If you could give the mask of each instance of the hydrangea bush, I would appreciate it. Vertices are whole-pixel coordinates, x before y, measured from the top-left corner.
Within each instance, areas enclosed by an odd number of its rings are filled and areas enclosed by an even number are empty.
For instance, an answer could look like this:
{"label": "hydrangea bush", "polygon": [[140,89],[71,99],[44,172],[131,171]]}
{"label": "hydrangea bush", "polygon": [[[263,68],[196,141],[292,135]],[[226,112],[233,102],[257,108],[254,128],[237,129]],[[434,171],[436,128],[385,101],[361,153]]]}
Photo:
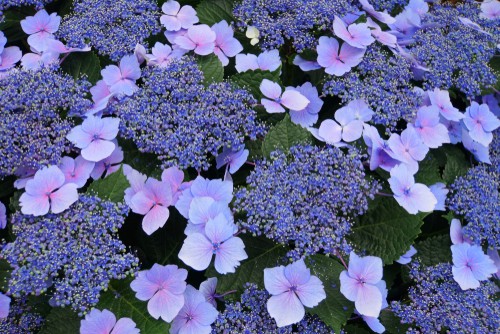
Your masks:
{"label": "hydrangea bush", "polygon": [[134,0],[0,0],[0,332],[12,334],[162,334],[474,333],[500,333],[500,325],[500,76],[500,0],[385,0]]}

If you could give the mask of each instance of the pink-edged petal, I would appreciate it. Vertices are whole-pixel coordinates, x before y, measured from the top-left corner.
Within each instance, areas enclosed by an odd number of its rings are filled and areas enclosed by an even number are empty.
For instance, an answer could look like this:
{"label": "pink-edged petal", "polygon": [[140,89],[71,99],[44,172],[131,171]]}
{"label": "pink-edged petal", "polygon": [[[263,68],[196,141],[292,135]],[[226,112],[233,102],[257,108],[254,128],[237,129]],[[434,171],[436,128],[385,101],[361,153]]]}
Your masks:
{"label": "pink-edged petal", "polygon": [[50,166],[40,170],[36,172],[34,178],[28,181],[25,188],[27,193],[31,195],[45,195],[48,193],[50,193],[61,186],[65,183],[65,177],[63,172],[56,166]]}
{"label": "pink-edged petal", "polygon": [[215,260],[214,262],[215,268],[220,274],[234,273],[237,266],[239,266],[240,262],[241,261],[248,258],[248,257],[245,251],[245,247],[243,242],[240,238],[236,237],[232,237],[228,240],[227,240],[219,246],[219,249],[215,256]]}
{"label": "pink-edged petal", "polygon": [[351,68],[358,65],[361,61],[365,53],[365,49],[356,48],[344,43],[341,48],[339,54],[339,56],[345,64]]}
{"label": "pink-edged petal", "polygon": [[129,56],[124,56],[120,61],[120,69],[122,78],[125,78],[134,81],[140,78],[141,74],[139,63],[136,56],[134,55],[127,55]]}
{"label": "pink-edged petal", "polygon": [[140,271],[137,276],[130,284],[131,289],[136,292],[135,297],[140,300],[145,301],[150,300],[157,291],[160,287],[158,284],[149,280],[146,275],[147,271]]}
{"label": "pink-edged petal", "polygon": [[140,330],[136,327],[136,323],[131,319],[126,317],[118,320],[110,334],[139,334]]}
{"label": "pink-edged petal", "polygon": [[261,99],[261,103],[264,107],[268,113],[284,113],[285,111],[285,109],[277,102],[263,98]]}
{"label": "pink-edged petal", "polygon": [[131,199],[131,210],[135,213],[146,215],[151,209],[153,207],[154,203],[153,199],[149,197],[147,192],[145,191],[138,191]]}
{"label": "pink-edged petal", "polygon": [[132,95],[139,89],[135,83],[136,82],[127,79],[123,79],[110,86],[110,92],[113,94],[119,95],[124,94],[122,95],[130,96]]}
{"label": "pink-edged petal", "polygon": [[89,146],[93,139],[92,134],[88,133],[84,131],[83,130],[81,125],[74,127],[66,136],[66,138],[70,141],[77,147],[81,149],[85,148]]}
{"label": "pink-edged petal", "polygon": [[416,183],[411,189],[411,193],[412,199],[416,205],[419,211],[424,212],[432,212],[437,204],[437,199],[427,186],[423,184]]}
{"label": "pink-edged petal", "polygon": [[284,270],[284,275],[288,281],[291,285],[298,286],[307,283],[311,277],[310,270],[307,268],[303,259],[299,260],[286,266]]}
{"label": "pink-edged petal", "polygon": [[302,110],[306,108],[309,104],[311,102],[303,95],[300,92],[292,90],[286,90],[282,95],[281,100],[281,104],[283,105],[287,108],[291,110]]}
{"label": "pink-edged petal", "polygon": [[105,83],[109,86],[113,85],[122,79],[122,74],[119,67],[115,65],[107,65],[102,71],[101,69],[101,74]]}
{"label": "pink-edged petal", "polygon": [[182,27],[182,25],[178,18],[174,16],[166,15],[162,15],[160,18],[160,23],[165,27],[167,31],[179,31]]}
{"label": "pink-edged petal", "polygon": [[267,79],[263,79],[263,80],[260,85],[260,90],[265,97],[266,95],[266,97],[274,100],[280,98],[282,91],[280,85]]}
{"label": "pink-edged petal", "polygon": [[346,25],[339,17],[335,15],[334,18],[333,24],[333,28],[334,34],[340,38],[345,41],[349,41],[351,39],[351,35],[348,31]]}
{"label": "pink-edged petal", "polygon": [[356,301],[359,286],[359,282],[357,280],[350,277],[347,271],[346,272],[345,270],[341,272],[340,277],[340,281],[341,285],[340,290],[343,295],[349,300],[352,301]]}
{"label": "pink-edged petal", "polygon": [[146,234],[150,235],[158,229],[164,226],[164,225],[168,219],[169,215],[169,210],[165,207],[160,205],[156,205],[144,216],[142,223],[142,227]]}
{"label": "pink-edged petal", "polygon": [[179,10],[177,17],[180,23],[182,28],[187,29],[199,22],[199,18],[197,16],[197,12],[192,6],[186,5]]}
{"label": "pink-edged petal", "polygon": [[64,185],[56,191],[50,195],[51,209],[52,212],[57,214],[62,212],[69,208],[72,204],[78,200],[77,185],[73,183],[69,183]]}
{"label": "pink-edged petal", "polygon": [[185,300],[183,294],[177,295],[173,294],[168,291],[164,289],[160,289],[149,301],[147,307],[148,311],[153,318],[158,319],[161,317],[164,321],[171,322],[179,312],[184,305]]}
{"label": "pink-edged petal", "polygon": [[35,216],[41,216],[47,214],[49,211],[50,205],[48,196],[34,196],[30,195],[25,192],[21,196],[19,200],[20,201],[21,211],[23,214],[27,215],[31,214]]}
{"label": "pink-edged petal", "polygon": [[267,309],[270,315],[276,322],[278,327],[282,327],[290,325],[298,322],[302,320],[305,314],[305,310],[304,307],[297,296],[292,292],[286,292],[279,295],[272,296],[267,303]]}
{"label": "pink-edged petal", "polygon": [[169,0],[163,4],[161,10],[162,8],[163,13],[164,13],[171,16],[176,16],[178,13],[181,7],[179,2],[171,0]]}
{"label": "pink-edged petal", "polygon": [[116,318],[114,314],[108,310],[101,310],[93,309],[86,315],[84,320],[81,321],[80,334],[100,334],[102,333],[107,334],[111,332],[116,323]]}
{"label": "pink-edged petal", "polygon": [[342,139],[346,142],[351,142],[361,138],[363,130],[364,123],[363,122],[358,120],[355,120],[345,125],[342,130]]}
{"label": "pink-edged petal", "polygon": [[327,143],[330,144],[334,144],[340,142],[342,138],[342,128],[338,123],[333,120],[329,119],[322,121],[318,131],[318,135]]}
{"label": "pink-edged petal", "polygon": [[81,150],[81,154],[84,159],[89,161],[96,162],[100,161],[108,157],[112,154],[116,147],[114,143],[110,141],[102,140],[97,139],[91,142],[88,146]]}
{"label": "pink-edged petal", "polygon": [[107,140],[111,140],[115,139],[118,133],[120,120],[119,118],[111,117],[107,117],[102,119],[104,125],[101,131],[100,132],[100,138],[103,139]]}
{"label": "pink-edged petal", "polygon": [[380,291],[376,286],[368,284],[359,285],[357,299],[356,297],[355,306],[359,313],[362,315],[373,317],[378,317],[380,313],[382,305],[382,295]]}
{"label": "pink-edged petal", "polygon": [[315,276],[311,276],[309,280],[304,284],[297,287],[296,293],[300,300],[303,305],[311,308],[317,306],[320,302],[326,298],[326,295],[323,284],[319,278]]}
{"label": "pink-edged petal", "polygon": [[21,50],[16,46],[12,46],[4,49],[2,53],[0,55],[0,69],[2,70],[6,70],[11,68],[15,66],[15,65],[22,57],[23,56]]}
{"label": "pink-edged petal", "polygon": [[453,266],[452,268],[452,272],[454,279],[459,285],[462,290],[475,289],[479,287],[480,285],[480,281],[475,278],[473,273],[471,269],[470,268],[466,266],[460,267]]}
{"label": "pink-edged petal", "polygon": [[318,56],[317,61],[319,65],[325,68],[328,68],[335,65],[337,63],[336,59],[339,53],[339,45],[338,41],[334,38],[323,36],[319,38],[319,43],[317,49]]}
{"label": "pink-edged petal", "polygon": [[259,65],[257,59],[258,59],[256,55],[250,54],[237,54],[235,58],[236,63],[235,67],[236,69],[239,73],[244,72],[250,70],[254,70],[259,69]]}
{"label": "pink-edged petal", "polygon": [[234,233],[234,224],[228,222],[223,214],[219,214],[214,218],[207,221],[205,228],[205,233],[208,238],[214,243],[220,243],[232,237]]}
{"label": "pink-edged petal", "polygon": [[197,46],[194,50],[195,53],[199,55],[208,55],[214,51],[215,44],[212,41],[211,43],[201,44]]}
{"label": "pink-edged petal", "polygon": [[182,247],[179,253],[179,257],[183,262],[196,270],[202,270],[206,269],[209,265],[211,261],[213,253],[212,250],[212,243],[202,234],[195,233],[190,235],[186,238]]}
{"label": "pink-edged petal", "polygon": [[189,210],[189,219],[191,223],[196,224],[204,224],[211,218],[210,213],[210,206],[216,201],[210,197],[197,197],[192,200]]}
{"label": "pink-edged petal", "polygon": [[463,237],[462,228],[460,221],[457,219],[452,219],[450,227],[450,236],[451,240],[454,245],[462,244],[464,241]]}
{"label": "pink-edged petal", "polygon": [[284,271],[286,267],[280,266],[272,268],[264,268],[264,285],[267,291],[272,295],[279,295],[289,290],[291,285],[285,276]]}
{"label": "pink-edged petal", "polygon": [[[215,307],[213,307],[210,303],[206,302],[203,302],[198,304],[195,311],[196,315],[196,322],[204,326],[208,327],[208,333],[212,332],[211,331],[210,325],[216,320],[218,313],[218,312]],[[197,333],[199,332],[195,332],[193,333]]]}
{"label": "pink-edged petal", "polygon": [[349,274],[351,277],[362,278],[366,282],[372,284],[376,284],[382,279],[383,275],[383,265],[382,260],[378,257],[372,256],[368,256],[360,257],[351,251],[349,261]]}

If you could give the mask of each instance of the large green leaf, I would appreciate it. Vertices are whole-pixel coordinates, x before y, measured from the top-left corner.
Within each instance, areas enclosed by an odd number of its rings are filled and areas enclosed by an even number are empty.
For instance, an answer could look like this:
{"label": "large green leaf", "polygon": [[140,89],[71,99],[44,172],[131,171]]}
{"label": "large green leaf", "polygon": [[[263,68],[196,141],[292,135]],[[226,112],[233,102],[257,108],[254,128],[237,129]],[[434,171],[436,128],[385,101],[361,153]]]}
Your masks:
{"label": "large green leaf", "polygon": [[211,55],[201,57],[197,57],[197,62],[200,69],[204,75],[204,82],[206,86],[214,82],[222,82],[224,74],[224,69],[221,62],[216,55],[213,54]]}
{"label": "large green leaf", "polygon": [[21,29],[20,21],[24,19],[24,15],[17,11],[6,11],[4,14],[4,20],[0,24],[0,31],[2,31],[7,39],[8,43],[7,45],[9,46],[13,43],[23,39],[25,39],[29,36]]}
{"label": "large green leaf", "polygon": [[287,250],[282,245],[276,244],[269,240],[261,237],[253,237],[246,235],[242,235],[241,237],[245,245],[245,250],[248,255],[248,259],[242,261],[240,267],[236,268],[236,272],[232,274],[222,275],[217,273],[213,267],[209,268],[206,273],[206,277],[218,277],[218,282],[217,291],[224,292],[234,290],[242,291],[244,283],[251,282],[257,284],[260,288],[264,288],[263,281],[263,272],[265,268],[269,268],[276,267],[286,254]]}
{"label": "large green leaf", "polygon": [[137,327],[141,330],[141,333],[154,334],[160,334],[168,333],[170,325],[164,321],[155,319],[148,313],[147,306],[147,302],[138,300],[135,296],[135,292],[131,290],[130,285],[132,278],[126,278],[128,279],[112,281],[108,287],[108,291],[102,294],[96,308],[101,309],[107,309],[114,313],[117,319],[124,317],[129,317],[135,322]]}
{"label": "large green leaf", "polygon": [[439,182],[443,182],[440,173],[440,168],[438,160],[431,154],[428,154],[424,160],[419,163],[419,169],[415,176],[416,182],[425,184],[429,186]]}
{"label": "large green leaf", "polygon": [[49,313],[47,317],[44,325],[39,334],[78,334],[79,332],[81,319],[77,314],[68,307],[64,308],[53,308]]}
{"label": "large green leaf", "polygon": [[394,313],[387,309],[385,309],[381,311],[379,319],[386,329],[386,333],[397,334],[399,334],[406,333],[409,327],[410,326],[406,324],[402,324],[401,321]]}
{"label": "large green leaf", "polygon": [[346,299],[340,292],[340,274],[345,268],[338,262],[334,259],[323,255],[315,255],[308,259],[308,266],[311,270],[311,273],[319,278],[323,283],[327,298],[309,312],[319,316],[321,320],[334,329],[335,333],[339,333],[341,328],[352,314],[354,308],[353,303]]}
{"label": "large green leaf", "polygon": [[248,89],[256,99],[260,100],[263,96],[260,90],[260,86],[263,80],[266,79],[280,84],[280,68],[272,72],[259,70],[247,71],[242,73],[238,73],[230,77],[230,80],[240,87]]}
{"label": "large green leaf", "polygon": [[445,263],[451,261],[451,241],[449,235],[440,235],[438,236],[431,237],[423,241],[419,242],[415,245],[417,252],[416,256],[420,258],[422,264],[426,266],[431,266],[435,265],[439,263]]}
{"label": "large green leaf", "polygon": [[262,144],[262,152],[264,156],[269,157],[270,153],[278,149],[288,152],[291,146],[301,143],[312,143],[312,136],[307,130],[291,122],[290,116],[287,114],[283,120],[270,129]]}
{"label": "large green leaf", "polygon": [[447,146],[444,152],[446,157],[446,164],[443,173],[443,178],[446,183],[450,184],[454,182],[455,178],[466,174],[468,170],[471,166],[470,161],[468,161],[465,155],[462,150],[455,146]]}
{"label": "large green leaf", "polygon": [[404,209],[392,198],[385,197],[379,198],[370,203],[370,209],[354,225],[351,233],[348,238],[355,246],[361,250],[365,250],[367,254],[381,257],[385,264],[390,264],[397,259],[403,254],[408,251],[420,232],[420,228],[423,223],[422,219],[423,215],[411,215]]}
{"label": "large green leaf", "polygon": [[91,183],[87,191],[89,193],[93,193],[102,199],[108,200],[115,203],[122,202],[124,198],[124,190],[130,186],[128,181],[123,173],[123,166],[119,170],[102,179],[97,180]]}
{"label": "large green leaf", "polygon": [[201,23],[212,25],[221,21],[224,20],[228,23],[235,21],[232,14],[233,8],[233,0],[204,0],[196,7],[197,15]]}
{"label": "large green leaf", "polygon": [[86,75],[88,81],[94,84],[101,78],[101,72],[100,61],[97,55],[91,51],[87,52],[76,52],[69,55],[63,62],[61,66],[62,69],[76,79],[80,78],[84,75]]}

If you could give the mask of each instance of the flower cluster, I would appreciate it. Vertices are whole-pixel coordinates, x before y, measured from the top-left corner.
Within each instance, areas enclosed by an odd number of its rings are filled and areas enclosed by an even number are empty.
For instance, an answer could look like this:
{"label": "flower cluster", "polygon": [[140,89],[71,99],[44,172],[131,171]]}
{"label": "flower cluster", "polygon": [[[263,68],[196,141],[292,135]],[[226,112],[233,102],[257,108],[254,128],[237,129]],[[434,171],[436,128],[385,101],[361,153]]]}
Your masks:
{"label": "flower cluster", "polygon": [[65,137],[73,125],[71,119],[63,118],[61,114],[74,113],[79,113],[89,107],[90,102],[84,98],[86,90],[90,87],[88,83],[83,81],[74,81],[68,74],[64,74],[51,66],[38,71],[16,71],[0,81],[0,100],[2,104],[0,115],[2,122],[0,133],[0,140],[2,144],[0,148],[0,178],[12,174],[20,168],[26,168],[37,169],[45,165],[59,163],[62,153],[69,149],[69,144]]}
{"label": "flower cluster", "polygon": [[58,306],[70,305],[76,312],[84,312],[97,303],[101,291],[107,287],[110,280],[123,278],[132,272],[137,264],[137,258],[128,252],[116,235],[124,220],[124,216],[128,211],[128,207],[101,200],[97,197],[83,195],[70,209],[58,214],[49,214],[42,217],[26,216],[19,213],[14,214],[11,220],[16,240],[4,246],[0,254],[14,269],[9,281],[9,292],[16,297],[28,294],[41,294],[50,289],[52,294],[52,304]]}
{"label": "flower cluster", "polygon": [[144,85],[134,96],[115,107],[122,120],[122,135],[133,140],[141,152],[156,153],[164,168],[175,165],[181,168],[193,167],[199,170],[209,168],[208,154],[215,156],[225,147],[238,150],[243,148],[243,142],[246,136],[252,139],[264,134],[264,126],[256,119],[256,113],[251,107],[256,101],[246,90],[233,88],[229,83],[214,83],[206,88],[202,85],[203,75],[192,58],[184,57],[182,59],[174,60],[165,68],[153,67],[145,69],[143,75]]}
{"label": "flower cluster", "polygon": [[409,62],[400,55],[386,51],[379,45],[374,44],[368,48],[361,62],[351,71],[340,77],[328,76],[323,88],[325,93],[340,97],[344,103],[357,99],[364,99],[375,112],[373,119],[374,123],[381,124],[390,128],[394,128],[400,119],[410,120],[420,103],[420,98],[409,83],[413,76]]}
{"label": "flower cluster", "polygon": [[447,202],[448,207],[457,214],[463,216],[468,224],[463,229],[464,234],[476,244],[481,244],[484,240],[490,248],[500,249],[500,226],[497,221],[500,221],[500,208],[498,204],[500,200],[499,186],[500,186],[498,174],[491,172],[488,167],[484,165],[480,165],[470,169],[465,176],[457,178],[450,187],[450,195]]}
{"label": "flower cluster", "polygon": [[432,12],[423,17],[421,25],[428,28],[418,30],[413,37],[414,41],[408,48],[418,61],[428,69],[421,75],[425,89],[439,88],[443,89],[456,88],[471,98],[480,94],[482,88],[491,86],[496,83],[496,77],[488,63],[495,53],[498,39],[486,32],[472,28],[461,21],[460,17],[465,17],[476,23],[483,23],[489,20],[479,19],[479,5],[470,3],[462,6],[458,9],[449,5],[434,5]]}
{"label": "flower cluster", "polygon": [[220,313],[214,325],[212,334],[221,333],[234,334],[238,333],[273,334],[289,334],[293,333],[310,334],[324,334],[331,333],[331,329],[315,316],[306,315],[305,318],[296,324],[296,331],[292,325],[279,328],[269,314],[266,307],[267,300],[272,296],[268,292],[259,289],[255,283],[247,283],[240,301],[230,303],[226,303],[226,308],[224,312]]}
{"label": "flower cluster", "polygon": [[36,309],[30,304],[28,299],[26,297],[22,298],[18,298],[11,303],[9,312],[7,317],[0,319],[0,333],[18,334],[35,333],[39,331],[45,322],[44,317],[38,313]]}
{"label": "flower cluster", "polygon": [[498,288],[494,282],[486,281],[478,289],[463,291],[454,280],[450,264],[443,263],[430,267],[423,267],[416,261],[411,266],[410,277],[415,283],[409,290],[410,303],[395,301],[391,303],[391,308],[402,323],[410,324],[412,333],[439,333],[445,330],[455,333],[495,333],[500,329],[498,321],[500,314],[500,304],[493,298],[498,292]]}
{"label": "flower cluster", "polygon": [[316,43],[316,39],[313,31],[325,31],[329,29],[336,15],[342,16],[349,12],[353,12],[357,9],[348,1],[298,0],[276,0],[272,1],[264,0],[244,0],[239,4],[235,6],[234,13],[235,17],[244,23],[239,23],[243,27],[250,26],[254,27],[258,30],[261,41],[259,45],[263,50],[276,49],[284,45],[286,41],[291,41],[296,50],[299,52],[307,48],[312,48]]}
{"label": "flower cluster", "polygon": [[64,19],[58,32],[58,37],[66,41],[70,46],[82,48],[87,43],[96,48],[100,55],[109,55],[111,59],[116,61],[128,53],[132,52],[137,44],[142,43],[151,35],[159,32],[159,14],[156,1],[148,0],[79,0],[74,2],[73,13]]}
{"label": "flower cluster", "polygon": [[235,207],[246,213],[247,219],[238,223],[250,232],[258,235],[262,234],[280,243],[293,245],[294,249],[288,255],[297,259],[306,254],[312,254],[322,251],[333,255],[339,248],[349,253],[350,247],[344,238],[349,234],[353,217],[364,213],[367,209],[368,201],[378,189],[378,182],[366,180],[360,154],[354,149],[345,154],[338,148],[327,146],[322,149],[317,147],[297,145],[291,148],[289,156],[279,151],[272,153],[270,159],[257,162],[256,168],[247,179],[248,188],[239,190],[236,194]]}

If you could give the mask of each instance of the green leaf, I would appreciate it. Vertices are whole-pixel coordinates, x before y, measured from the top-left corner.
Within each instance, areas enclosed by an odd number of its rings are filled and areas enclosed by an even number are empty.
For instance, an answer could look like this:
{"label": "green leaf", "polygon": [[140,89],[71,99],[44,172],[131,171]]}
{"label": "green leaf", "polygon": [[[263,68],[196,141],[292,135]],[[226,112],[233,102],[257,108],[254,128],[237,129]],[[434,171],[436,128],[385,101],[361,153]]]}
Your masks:
{"label": "green leaf", "polygon": [[446,164],[443,173],[443,179],[448,185],[454,182],[455,178],[465,175],[470,168],[470,164],[462,150],[457,147],[453,146],[448,146],[445,152],[446,159]]}
{"label": "green leaf", "polygon": [[275,151],[276,149],[280,149],[287,153],[292,146],[301,143],[312,143],[312,136],[307,130],[291,122],[290,116],[287,114],[283,120],[270,129],[263,142],[262,147],[262,152],[264,156],[269,157],[271,152]]}
{"label": "green leaf", "polygon": [[256,140],[249,140],[244,143],[246,147],[249,151],[249,155],[248,160],[253,160],[262,157],[262,140],[258,139]]}
{"label": "green leaf", "polygon": [[117,319],[124,317],[129,317],[135,322],[137,327],[141,330],[141,333],[149,333],[153,334],[160,333],[168,333],[170,325],[164,321],[154,319],[149,313],[147,309],[147,302],[138,300],[135,296],[135,292],[130,288],[130,284],[133,278],[129,278],[122,280],[115,280],[110,283],[106,292],[102,294],[98,304],[95,307],[99,309],[107,309],[114,313]]}
{"label": "green leaf", "polygon": [[406,324],[402,324],[400,319],[392,312],[387,309],[385,309],[381,311],[379,319],[386,329],[387,334],[388,333],[395,334],[399,334],[406,333],[410,325]]}
{"label": "green leaf", "polygon": [[0,23],[0,31],[2,31],[7,39],[9,45],[14,42],[24,39],[26,39],[28,35],[24,33],[19,22],[24,19],[24,15],[19,12],[15,11],[6,11],[4,14],[4,21]]}
{"label": "green leaf", "polygon": [[120,139],[119,142],[120,147],[124,150],[124,158],[123,162],[129,165],[133,168],[149,177],[154,177],[158,179],[160,178],[162,171],[160,168],[159,160],[155,154],[147,153],[140,152],[137,147],[132,141]]}
{"label": "green leaf", "polygon": [[263,270],[266,268],[271,268],[279,265],[280,260],[286,256],[287,251],[285,247],[275,243],[265,238],[242,235],[241,238],[245,245],[245,250],[248,255],[248,259],[242,261],[240,267],[236,268],[235,273],[224,275],[217,273],[213,267],[210,267],[205,274],[206,277],[218,277],[218,283],[217,290],[221,292],[226,292],[232,290],[242,291],[245,283],[250,282],[257,284],[259,287],[264,288],[263,281]]}
{"label": "green leaf", "polygon": [[86,75],[88,81],[94,84],[101,78],[101,73],[100,61],[97,55],[94,52],[91,51],[87,52],[79,52],[71,53],[62,63],[61,67],[65,72],[69,74],[75,79],[81,78],[83,74]]}
{"label": "green leaf", "polygon": [[392,198],[385,197],[383,198],[379,197],[372,202],[368,211],[354,225],[348,239],[361,250],[365,250],[370,255],[381,257],[385,264],[390,264],[397,259],[403,254],[407,252],[420,232],[420,228],[423,223],[422,219],[423,215],[411,215],[404,209]]}
{"label": "green leaf", "polygon": [[207,24],[211,26],[214,24],[224,20],[228,23],[233,22],[234,18],[232,14],[233,8],[233,1],[229,0],[203,0],[196,8],[197,16],[198,16],[200,23]]}
{"label": "green leaf", "polygon": [[441,263],[447,263],[451,261],[451,248],[450,250],[451,243],[450,236],[446,234],[447,235],[442,235],[431,237],[423,241],[416,243],[415,247],[417,251],[416,257],[417,256],[421,259],[421,263],[426,266],[432,266]]}
{"label": "green leaf", "polygon": [[334,259],[323,255],[313,255],[308,260],[308,266],[311,270],[312,274],[318,277],[323,283],[327,297],[317,306],[308,312],[318,315],[321,319],[321,320],[334,329],[335,333],[339,333],[341,328],[346,322],[354,310],[354,305],[343,296],[340,291],[340,274],[345,268]]}
{"label": "green leaf", "polygon": [[438,160],[431,154],[428,154],[424,160],[419,163],[419,169],[415,176],[415,182],[422,183],[429,186],[439,182],[443,182],[443,181],[440,175],[440,168]]}
{"label": "green leaf", "polygon": [[81,319],[77,314],[68,307],[64,308],[52,308],[52,309],[46,318],[46,321],[39,334],[75,334],[79,333]]}
{"label": "green leaf", "polygon": [[280,68],[272,72],[259,70],[247,71],[242,73],[238,73],[230,77],[231,81],[240,87],[248,89],[255,98],[260,101],[263,96],[260,90],[260,86],[263,80],[266,79],[280,84]]}
{"label": "green leaf", "polygon": [[204,82],[207,86],[215,82],[222,82],[224,74],[224,69],[221,62],[216,55],[212,54],[212,55],[200,57],[197,57],[197,63],[200,69],[204,75]]}
{"label": "green leaf", "polygon": [[131,186],[123,173],[123,166],[119,170],[102,179],[97,180],[91,183],[86,193],[94,193],[102,199],[108,200],[115,203],[123,202],[125,189]]}

